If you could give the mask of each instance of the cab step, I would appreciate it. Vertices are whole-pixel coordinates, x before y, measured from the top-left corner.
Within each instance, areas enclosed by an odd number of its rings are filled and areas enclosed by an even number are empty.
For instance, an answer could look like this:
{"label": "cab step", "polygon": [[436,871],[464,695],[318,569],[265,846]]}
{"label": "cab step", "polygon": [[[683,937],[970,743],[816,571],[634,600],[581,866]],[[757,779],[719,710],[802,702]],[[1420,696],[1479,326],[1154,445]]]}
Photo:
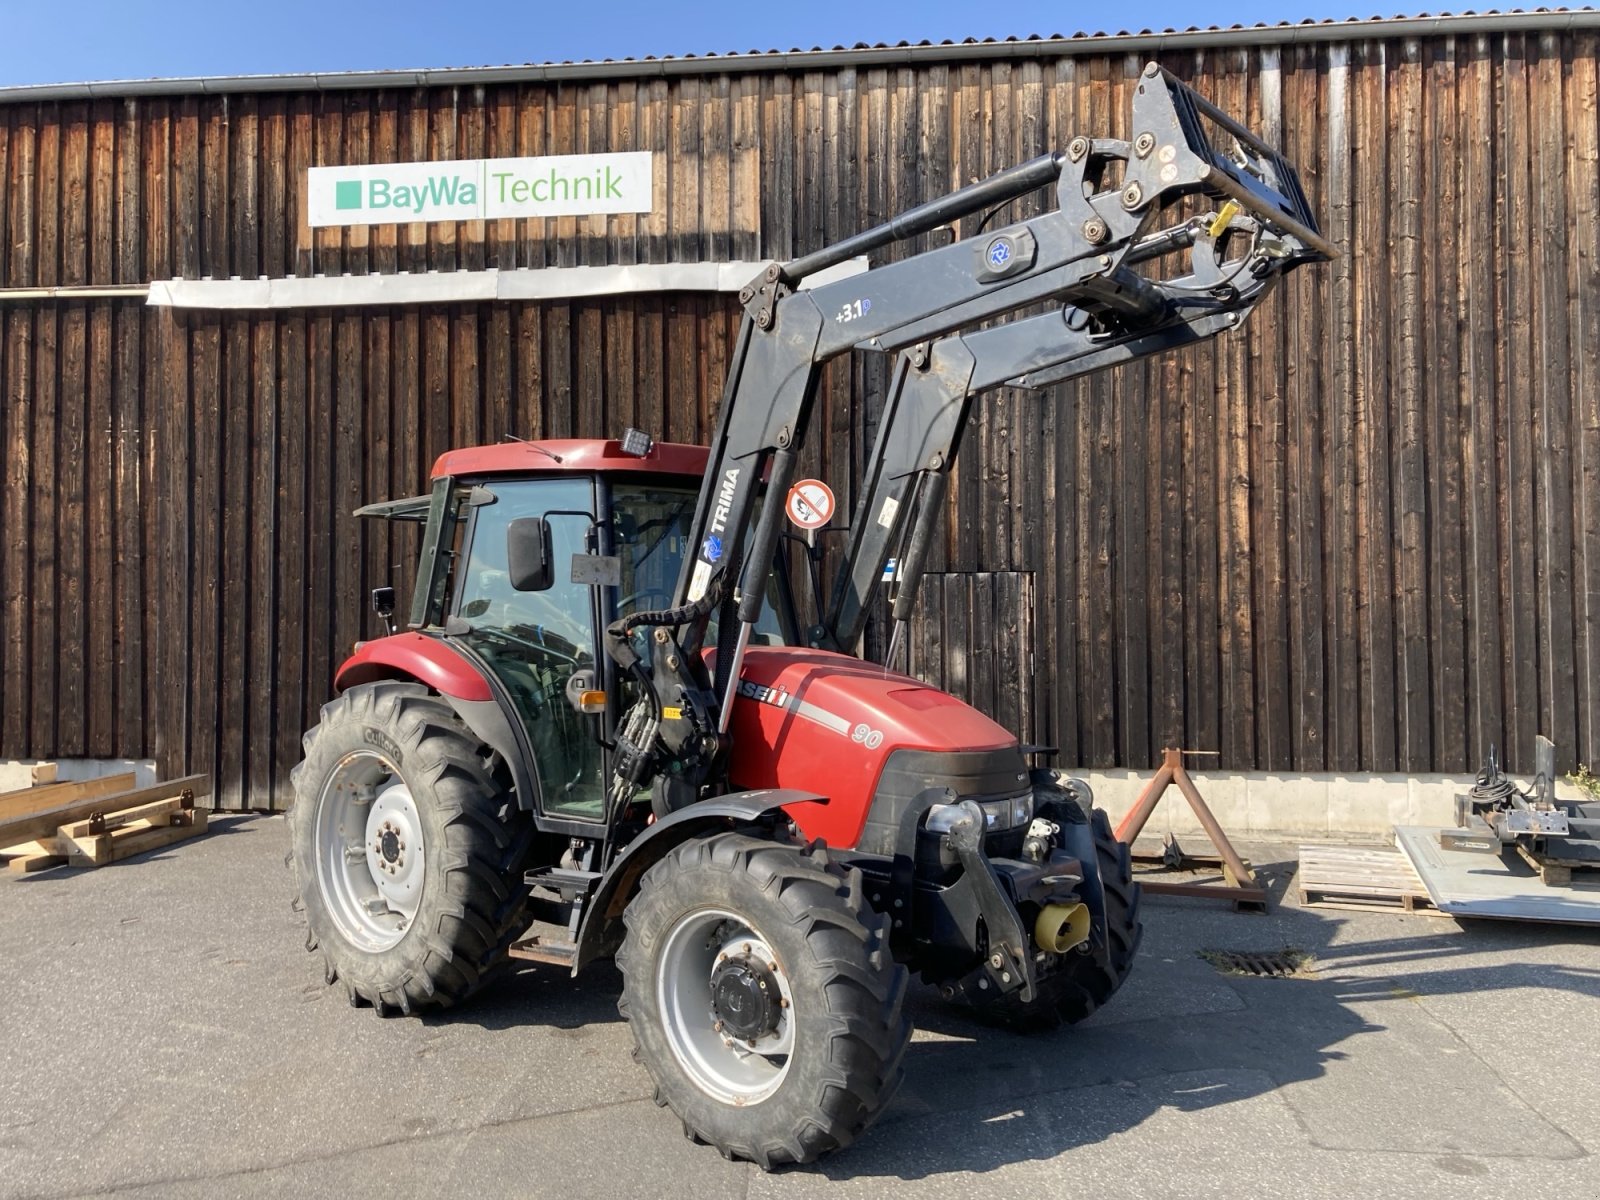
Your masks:
{"label": "cab step", "polygon": [[538,887],[557,892],[563,901],[580,901],[588,898],[601,878],[601,873],[558,867],[542,867],[529,870],[525,873],[524,882],[529,888]]}
{"label": "cab step", "polygon": [[576,959],[577,947],[575,943],[544,938],[537,933],[512,944],[508,951],[509,957],[570,967]]}

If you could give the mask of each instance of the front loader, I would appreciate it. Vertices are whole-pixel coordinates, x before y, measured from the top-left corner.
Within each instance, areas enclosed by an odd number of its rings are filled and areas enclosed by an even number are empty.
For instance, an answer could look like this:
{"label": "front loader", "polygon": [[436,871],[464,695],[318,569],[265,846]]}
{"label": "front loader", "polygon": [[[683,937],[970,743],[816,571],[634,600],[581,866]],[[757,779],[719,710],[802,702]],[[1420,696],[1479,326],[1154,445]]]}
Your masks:
{"label": "front loader", "polygon": [[[1153,63],[1137,84],[1129,139],[1084,138],[816,253],[768,269],[740,295],[746,310],[710,449],[656,443],[632,429],[621,441],[516,441],[441,456],[428,496],[370,506],[367,515],[424,523],[407,631],[392,631],[393,591],[374,593],[390,635],[357,646],[306,745],[291,822],[299,896],[328,980],[382,1013],[427,1012],[465,1000],[516,957],[581,968],[615,956],[638,1056],[690,1136],[765,1166],[809,1161],[851,1142],[882,1112],[898,1084],[910,1027],[903,1004],[911,972],[986,1018],[1026,1029],[1082,1020],[1112,996],[1132,967],[1141,928],[1128,858],[1083,784],[1030,768],[1014,735],[950,695],[853,655],[885,568],[894,582],[895,643],[912,609],[949,474],[977,396],[1000,385],[1039,387],[1233,329],[1287,270],[1330,256],[1290,164]],[[795,479],[822,363],[853,351],[897,354],[890,395],[831,600],[802,628],[782,532],[820,485]],[[809,283],[829,267],[1049,188],[1057,201],[1050,211],[831,283]]]}

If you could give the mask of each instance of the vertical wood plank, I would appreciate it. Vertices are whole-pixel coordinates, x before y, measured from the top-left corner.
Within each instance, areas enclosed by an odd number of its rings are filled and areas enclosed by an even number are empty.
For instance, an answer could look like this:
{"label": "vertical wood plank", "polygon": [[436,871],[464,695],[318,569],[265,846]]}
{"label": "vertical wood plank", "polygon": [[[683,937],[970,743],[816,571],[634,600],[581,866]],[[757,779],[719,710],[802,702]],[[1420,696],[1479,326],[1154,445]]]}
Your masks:
{"label": "vertical wood plank", "polygon": [[1538,206],[1533,253],[1538,264],[1539,286],[1536,314],[1535,399],[1537,550],[1540,730],[1556,743],[1557,771],[1569,771],[1576,765],[1575,744],[1577,738],[1573,579],[1572,359],[1570,342],[1568,270],[1571,220],[1568,210],[1563,55],[1557,37],[1542,33],[1530,53],[1533,69],[1529,88],[1534,99],[1530,116],[1537,130],[1532,176]]}
{"label": "vertical wood plank", "polygon": [[[1503,553],[1498,524],[1499,467],[1496,443],[1497,409],[1503,402],[1496,375],[1498,294],[1503,282],[1496,277],[1495,205],[1467,204],[1459,243],[1462,308],[1470,335],[1463,343],[1462,388],[1468,407],[1464,470],[1468,483],[1464,513],[1467,575],[1466,689],[1468,700],[1467,763],[1482,762],[1491,746],[1506,743],[1503,664],[1500,654],[1502,614],[1499,576]],[[1494,66],[1498,48],[1486,34],[1473,37],[1470,58],[1462,73],[1459,113],[1462,124],[1460,167],[1462,196],[1494,178],[1493,159],[1496,124]]]}
{"label": "vertical wood plank", "polygon": [[[31,715],[28,753],[43,757],[52,754],[57,741],[60,714],[58,646],[62,548],[57,535],[58,511],[61,505],[59,463],[62,430],[60,418],[60,308],[51,304],[33,307],[35,346],[32,380],[32,478],[33,497],[31,538],[34,585],[29,616],[32,658]],[[35,280],[47,287],[61,283],[61,202],[62,112],[58,105],[41,106],[37,146],[37,215]]]}
{"label": "vertical wood plank", "polygon": [[1530,484],[1528,466],[1534,462],[1534,330],[1532,310],[1538,300],[1530,248],[1534,243],[1531,191],[1530,73],[1524,35],[1505,34],[1500,55],[1497,193],[1504,199],[1496,208],[1496,247],[1500,389],[1505,401],[1497,435],[1501,485],[1500,514],[1502,542],[1507,552],[1501,560],[1501,591],[1507,615],[1501,642],[1507,724],[1501,760],[1514,771],[1531,764],[1533,741],[1538,732],[1539,698],[1536,561],[1535,490]]}
{"label": "vertical wood plank", "polygon": [[1457,269],[1460,202],[1455,184],[1460,153],[1456,138],[1457,60],[1454,39],[1431,42],[1425,60],[1426,184],[1436,203],[1428,207],[1424,221],[1426,316],[1427,481],[1428,485],[1429,613],[1434,769],[1467,760],[1467,715],[1465,663],[1465,603],[1462,552],[1463,503],[1460,374],[1459,315],[1463,310]]}
{"label": "vertical wood plank", "polygon": [[[1395,723],[1396,696],[1393,545],[1391,533],[1389,384],[1390,380],[1390,341],[1382,337],[1361,338],[1357,401],[1359,454],[1356,479],[1361,535],[1363,624],[1361,650],[1370,687],[1363,693],[1361,719],[1365,770],[1392,771],[1398,764]],[[1389,251],[1389,136],[1388,79],[1390,68],[1384,43],[1371,43],[1361,47],[1365,78],[1354,152],[1365,160],[1368,177],[1357,194],[1355,239],[1351,254],[1358,282],[1356,329],[1392,329],[1390,303],[1394,264]]]}
{"label": "vertical wood plank", "polygon": [[1600,39],[1591,34],[1580,37],[1572,49],[1568,99],[1572,137],[1567,176],[1573,214],[1572,229],[1576,252],[1570,256],[1568,277],[1573,309],[1571,332],[1574,366],[1574,425],[1577,442],[1574,467],[1575,535],[1574,591],[1575,603],[1576,760],[1600,769],[1600,271],[1600,149],[1597,125],[1597,56],[1600,52]]}
{"label": "vertical wood plank", "polygon": [[[1327,730],[1326,743],[1329,764],[1351,771],[1361,763],[1361,694],[1366,685],[1360,657],[1360,585],[1357,414],[1357,366],[1356,287],[1352,253],[1347,250],[1327,267],[1325,345],[1330,382],[1325,405],[1327,453],[1325,465],[1331,490],[1327,575],[1329,585],[1328,624]],[[1352,90],[1362,88],[1364,76],[1353,68],[1348,45],[1330,45],[1327,72],[1327,166],[1322,186],[1328,237],[1339,247],[1354,247],[1355,179],[1366,163],[1355,162],[1352,143],[1355,106]]]}
{"label": "vertical wood plank", "polygon": [[[243,322],[246,380],[235,387],[248,387],[250,396],[249,442],[245,455],[250,521],[244,536],[248,581],[245,594],[249,636],[244,650],[243,673],[246,712],[240,724],[245,733],[243,798],[249,808],[285,808],[293,796],[280,786],[276,762],[281,683],[292,656],[285,656],[278,635],[278,615],[284,599],[281,564],[286,544],[279,494],[281,475],[285,468],[279,456],[282,422],[292,418],[283,412],[278,320],[272,315],[256,315]],[[277,261],[282,245],[267,251],[267,262]]]}
{"label": "vertical wood plank", "polygon": [[[103,460],[89,410],[88,315],[85,303],[59,305],[59,405],[57,418],[58,490],[55,503],[58,578],[55,586],[56,626],[57,719],[51,754],[87,754],[87,706],[89,695],[85,673],[89,650],[87,569],[90,549],[87,538],[91,506],[88,457],[93,440],[97,466]],[[62,110],[61,154],[55,220],[61,231],[60,281],[65,284],[86,282],[89,276],[88,246],[91,172],[87,105],[73,102]],[[97,505],[97,519],[103,525],[103,508]]]}

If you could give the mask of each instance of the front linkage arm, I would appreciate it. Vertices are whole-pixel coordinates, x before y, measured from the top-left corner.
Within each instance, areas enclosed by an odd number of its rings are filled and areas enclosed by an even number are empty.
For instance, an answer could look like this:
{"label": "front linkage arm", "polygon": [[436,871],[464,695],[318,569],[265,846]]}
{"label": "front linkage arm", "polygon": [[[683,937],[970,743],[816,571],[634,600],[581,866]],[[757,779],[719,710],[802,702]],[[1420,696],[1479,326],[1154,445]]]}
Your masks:
{"label": "front linkage arm", "polygon": [[[1033,305],[1049,303],[1096,315],[1103,328],[1159,330],[1170,325],[1170,294],[1132,268],[1182,243],[1182,224],[1150,235],[1156,216],[1189,195],[1228,199],[1274,237],[1277,253],[1290,262],[1320,260],[1334,252],[1318,231],[1294,171],[1280,156],[1157,65],[1149,64],[1135,89],[1132,140],[1074,138],[1065,152],[1039,157],[791,263],[772,266],[740,296],[747,310],[736,344],[673,610],[627,616],[609,630],[608,651],[649,686],[620,738],[615,795],[621,799],[646,782],[666,783],[669,808],[692,799],[719,775],[725,760],[727,729],[745,647],[760,613],[797,456],[809,426],[821,365],[855,348],[895,352]],[[875,268],[864,275],[800,292],[796,285],[819,271],[1029,194],[1054,182],[1058,206],[1051,212]],[[699,652],[713,614],[719,619],[716,678],[706,679]],[[631,628],[653,626],[648,672],[629,643]],[[1211,125],[1232,138],[1227,155],[1211,145]],[[1109,168],[1122,164],[1118,187],[1102,188]],[[771,496],[755,519],[757,498]]]}

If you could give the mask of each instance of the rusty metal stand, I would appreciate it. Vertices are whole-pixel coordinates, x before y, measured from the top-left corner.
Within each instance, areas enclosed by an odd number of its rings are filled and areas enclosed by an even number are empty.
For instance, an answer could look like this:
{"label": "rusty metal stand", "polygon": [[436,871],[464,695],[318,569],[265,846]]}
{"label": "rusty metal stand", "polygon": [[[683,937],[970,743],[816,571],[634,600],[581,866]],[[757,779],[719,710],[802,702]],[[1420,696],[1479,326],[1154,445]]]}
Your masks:
{"label": "rusty metal stand", "polygon": [[1176,784],[1218,852],[1225,882],[1221,884],[1172,883],[1139,878],[1145,893],[1230,900],[1238,910],[1266,911],[1267,894],[1257,881],[1251,868],[1238,854],[1186,771],[1182,759],[1186,751],[1169,747],[1164,749],[1163,765],[1118,827],[1114,836],[1129,847],[1143,830],[1159,801],[1172,784]]}

